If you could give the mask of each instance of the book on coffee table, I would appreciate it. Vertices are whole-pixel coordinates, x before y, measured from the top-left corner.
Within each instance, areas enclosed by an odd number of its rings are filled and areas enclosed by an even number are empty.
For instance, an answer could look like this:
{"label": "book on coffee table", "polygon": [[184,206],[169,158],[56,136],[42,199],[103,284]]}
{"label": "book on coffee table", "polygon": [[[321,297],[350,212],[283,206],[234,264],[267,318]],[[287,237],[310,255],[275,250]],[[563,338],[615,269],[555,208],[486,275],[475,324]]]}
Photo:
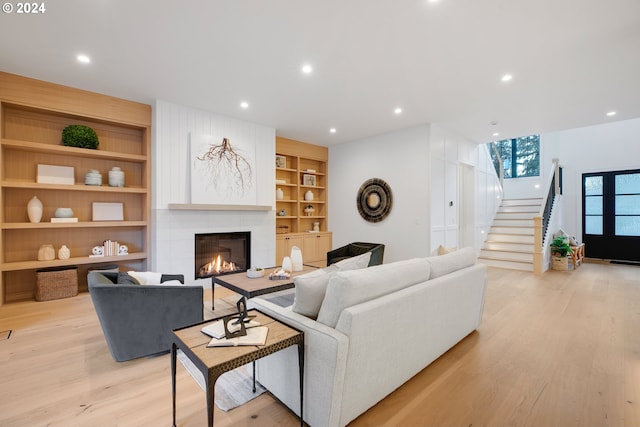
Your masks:
{"label": "book on coffee table", "polygon": [[[213,338],[220,339],[225,338],[225,332],[223,323],[222,319],[212,323],[205,326],[200,331]],[[256,327],[261,325],[260,323],[254,320],[250,320],[249,322],[245,322],[245,328],[251,328]],[[239,325],[228,324],[230,332],[234,332],[240,329]]]}
{"label": "book on coffee table", "polygon": [[264,326],[258,326],[246,330],[247,335],[229,339],[225,338],[218,339],[213,337],[207,346],[208,347],[218,347],[241,346],[248,346],[263,345],[265,344],[268,332],[268,327]]}

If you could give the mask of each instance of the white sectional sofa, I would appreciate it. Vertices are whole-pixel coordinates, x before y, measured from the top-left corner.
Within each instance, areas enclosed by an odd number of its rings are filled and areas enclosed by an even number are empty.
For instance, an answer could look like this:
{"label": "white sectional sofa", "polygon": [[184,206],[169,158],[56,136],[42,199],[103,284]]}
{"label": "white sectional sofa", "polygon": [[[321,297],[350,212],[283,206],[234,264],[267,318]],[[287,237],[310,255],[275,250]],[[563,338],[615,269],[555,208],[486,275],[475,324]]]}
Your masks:
{"label": "white sectional sofa", "polygon": [[[275,318],[305,332],[304,420],[313,427],[344,426],[381,400],[452,347],[479,326],[482,316],[486,284],[486,267],[476,263],[476,251],[470,247],[441,256],[414,259],[349,271],[332,268],[316,274],[325,276],[326,292],[316,319],[294,311],[294,306],[302,306],[302,286],[293,306],[281,307],[272,295],[250,299],[250,304]],[[298,361],[296,348],[291,347],[257,362],[257,379],[280,400],[295,412],[299,413]]]}

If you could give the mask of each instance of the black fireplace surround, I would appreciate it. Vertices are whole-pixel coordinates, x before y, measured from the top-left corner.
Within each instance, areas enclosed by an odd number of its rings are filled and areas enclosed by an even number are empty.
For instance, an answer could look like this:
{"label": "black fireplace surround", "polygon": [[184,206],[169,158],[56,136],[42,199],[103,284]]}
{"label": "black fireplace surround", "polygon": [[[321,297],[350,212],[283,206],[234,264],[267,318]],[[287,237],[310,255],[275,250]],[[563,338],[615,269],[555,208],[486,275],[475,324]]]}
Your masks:
{"label": "black fireplace surround", "polygon": [[221,233],[213,233],[195,234],[194,278],[198,279],[246,271],[251,265],[250,253],[251,243],[251,232],[225,232]]}

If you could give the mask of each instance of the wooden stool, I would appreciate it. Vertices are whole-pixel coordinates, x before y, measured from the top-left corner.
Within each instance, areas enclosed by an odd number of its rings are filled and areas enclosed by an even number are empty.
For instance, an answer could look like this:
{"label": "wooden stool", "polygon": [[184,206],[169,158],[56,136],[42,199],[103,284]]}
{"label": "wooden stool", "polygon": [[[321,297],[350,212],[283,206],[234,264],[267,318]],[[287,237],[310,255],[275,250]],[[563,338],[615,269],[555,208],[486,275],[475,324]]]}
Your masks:
{"label": "wooden stool", "polygon": [[577,246],[570,246],[572,250],[572,252],[571,256],[573,264],[574,270],[583,262],[585,251],[585,245],[586,244],[582,243]]}

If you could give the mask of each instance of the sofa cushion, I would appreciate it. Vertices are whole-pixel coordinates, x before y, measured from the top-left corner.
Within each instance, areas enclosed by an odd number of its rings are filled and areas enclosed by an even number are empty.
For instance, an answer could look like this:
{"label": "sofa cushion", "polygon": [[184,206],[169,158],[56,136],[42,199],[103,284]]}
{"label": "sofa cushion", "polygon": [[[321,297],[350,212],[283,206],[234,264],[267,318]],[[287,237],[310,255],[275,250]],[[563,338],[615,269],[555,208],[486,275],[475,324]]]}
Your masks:
{"label": "sofa cushion", "polygon": [[138,285],[141,283],[140,282],[130,275],[124,272],[119,272],[118,275],[117,280],[117,284],[131,284]]}
{"label": "sofa cushion", "polygon": [[325,296],[326,289],[330,279],[336,272],[367,268],[372,253],[368,252],[367,253],[346,259],[323,269],[319,269],[294,278],[295,290],[295,298],[292,310],[297,313],[311,318],[316,319]]}
{"label": "sofa cushion", "polygon": [[430,263],[431,267],[430,279],[436,278],[475,264],[477,256],[474,248],[467,247],[439,256],[429,257],[425,259]]}
{"label": "sofa cushion", "polygon": [[146,271],[145,272],[133,271],[128,271],[127,273],[138,281],[140,285],[156,284],[161,284],[162,273]]}
{"label": "sofa cushion", "polygon": [[325,296],[318,314],[317,321],[331,327],[335,327],[340,315],[345,308],[368,301],[429,279],[430,271],[430,265],[426,258],[417,258],[374,266],[365,269],[336,272],[330,279],[327,287]]}

